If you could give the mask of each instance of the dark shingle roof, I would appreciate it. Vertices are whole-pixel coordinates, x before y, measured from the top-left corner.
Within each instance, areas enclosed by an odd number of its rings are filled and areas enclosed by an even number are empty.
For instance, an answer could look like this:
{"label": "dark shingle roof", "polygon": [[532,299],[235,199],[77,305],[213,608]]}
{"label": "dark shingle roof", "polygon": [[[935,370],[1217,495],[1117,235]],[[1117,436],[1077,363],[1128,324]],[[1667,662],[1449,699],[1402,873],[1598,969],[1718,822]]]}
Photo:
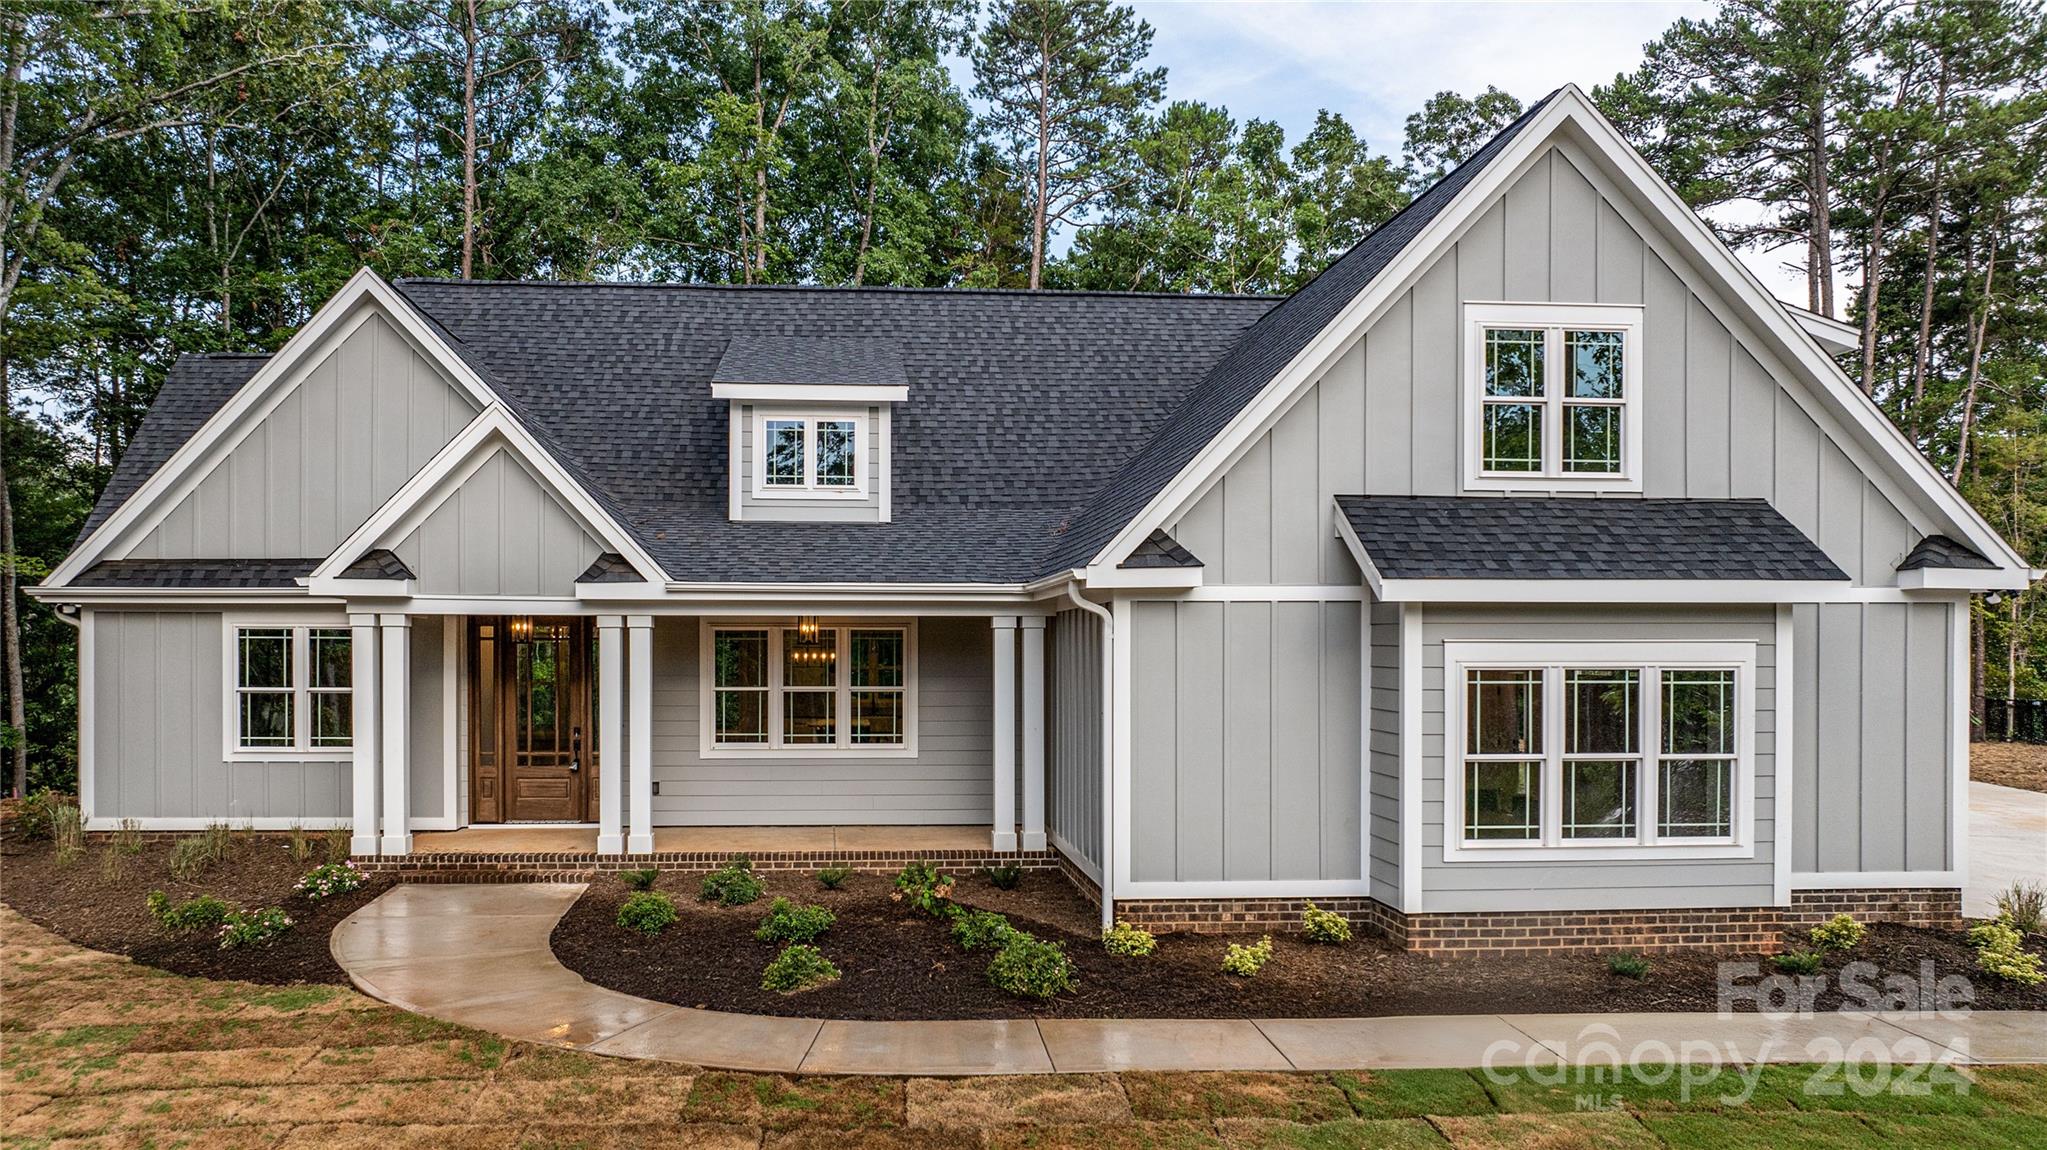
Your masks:
{"label": "dark shingle roof", "polygon": [[895,339],[858,337],[768,336],[738,335],[729,340],[712,376],[711,383],[822,385],[843,386],[908,386],[902,348]]}
{"label": "dark shingle roof", "polygon": [[600,554],[575,581],[579,583],[635,583],[644,581],[643,576],[622,556],[613,552],[605,552]]}
{"label": "dark shingle roof", "polygon": [[1162,530],[1155,530],[1118,566],[1122,568],[1191,568],[1204,566],[1202,561]]}
{"label": "dark shingle roof", "polygon": [[1432,497],[1339,495],[1337,503],[1382,577],[1392,579],[1736,579],[1846,581],[1849,576],[1764,500],[1729,500],[1526,497]]}
{"label": "dark shingle roof", "polygon": [[1995,569],[1996,564],[1965,544],[1943,535],[1936,534],[1923,538],[1897,567],[1900,571],[1926,568]]}
{"label": "dark shingle roof", "polygon": [[414,574],[395,553],[387,549],[379,548],[366,552],[338,574],[340,579],[405,580],[415,578]]}
{"label": "dark shingle roof", "polygon": [[307,575],[320,563],[320,558],[303,559],[128,559],[100,561],[74,578],[72,586],[108,588],[293,588],[297,578]]}
{"label": "dark shingle roof", "polygon": [[1041,568],[1044,573],[1080,566],[1092,558],[1241,411],[1254,400],[1285,366],[1399,255],[1556,95],[1552,93],[1528,108],[1523,115],[1284,302],[1262,317],[1211,370],[1164,428],[1073,519]]}
{"label": "dark shingle roof", "polygon": [[187,354],[178,357],[134,438],[130,441],[78,536],[78,543],[90,535],[231,397],[268,359],[264,355]]}

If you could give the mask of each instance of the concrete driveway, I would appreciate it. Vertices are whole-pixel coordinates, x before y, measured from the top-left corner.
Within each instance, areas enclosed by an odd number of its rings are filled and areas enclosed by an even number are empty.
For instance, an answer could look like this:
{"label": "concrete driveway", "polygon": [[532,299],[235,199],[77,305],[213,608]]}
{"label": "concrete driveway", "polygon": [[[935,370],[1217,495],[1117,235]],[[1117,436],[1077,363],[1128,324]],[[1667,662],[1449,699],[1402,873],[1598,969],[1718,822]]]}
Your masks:
{"label": "concrete driveway", "polygon": [[1974,918],[1995,915],[1995,895],[2021,880],[2047,886],[2047,794],[1971,780],[1970,785],[1970,837],[1968,849],[1968,882],[1964,890],[1963,913]]}

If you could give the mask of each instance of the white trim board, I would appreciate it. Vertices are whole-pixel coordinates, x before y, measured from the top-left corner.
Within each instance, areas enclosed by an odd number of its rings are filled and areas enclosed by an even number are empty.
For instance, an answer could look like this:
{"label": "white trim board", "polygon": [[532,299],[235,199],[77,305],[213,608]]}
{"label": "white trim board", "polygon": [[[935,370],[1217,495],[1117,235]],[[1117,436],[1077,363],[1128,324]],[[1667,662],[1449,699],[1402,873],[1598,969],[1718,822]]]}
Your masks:
{"label": "white trim board", "polygon": [[1958,888],[1966,885],[1966,874],[1957,870],[1938,871],[1834,872],[1796,872],[1789,875],[1789,888],[1794,891],[1844,889],[1931,888]]}

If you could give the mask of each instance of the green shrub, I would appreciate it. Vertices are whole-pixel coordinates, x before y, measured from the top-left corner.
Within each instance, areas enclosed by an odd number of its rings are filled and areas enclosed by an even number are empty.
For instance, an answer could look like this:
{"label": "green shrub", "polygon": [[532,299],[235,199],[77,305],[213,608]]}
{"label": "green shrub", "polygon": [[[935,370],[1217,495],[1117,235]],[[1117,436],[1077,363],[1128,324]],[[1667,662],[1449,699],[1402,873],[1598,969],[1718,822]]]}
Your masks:
{"label": "green shrub", "polygon": [[366,882],[367,877],[358,864],[351,860],[339,864],[327,863],[316,867],[295,884],[294,889],[311,901],[359,890]]}
{"label": "green shrub", "polygon": [[203,895],[181,903],[173,904],[165,893],[159,890],[150,892],[146,899],[146,906],[151,915],[165,931],[176,933],[185,933],[220,926],[234,910],[231,905],[216,897]]}
{"label": "green shrub", "polygon": [[254,945],[269,945],[291,929],[293,922],[282,909],[273,907],[254,911],[231,911],[225,916],[219,929],[219,949],[237,949]]}
{"label": "green shrub", "polygon": [[2009,917],[2002,915],[1997,919],[1969,930],[1968,938],[1978,951],[1977,967],[1988,974],[2025,985],[2036,985],[2047,980],[2047,973],[2043,973],[2040,956],[2027,951],[2023,948],[2023,937]]}
{"label": "green shrub", "polygon": [[985,868],[983,872],[985,876],[994,887],[1004,890],[1014,890],[1021,884],[1024,874],[1022,867],[1012,865],[1003,865]]}
{"label": "green shrub", "polygon": [[733,857],[722,867],[707,874],[701,884],[701,899],[727,906],[746,905],[758,900],[763,892],[763,884],[753,872],[750,858],[742,855]]}
{"label": "green shrub", "polygon": [[109,837],[109,847],[118,854],[129,857],[140,855],[145,849],[139,821],[132,818],[121,819],[117,830]]}
{"label": "green shrub", "polygon": [[52,807],[51,816],[52,832],[55,843],[55,863],[59,866],[69,866],[83,856],[85,849],[85,840],[81,812],[76,805],[65,804]]}
{"label": "green shrub", "polygon": [[212,865],[232,857],[236,846],[236,840],[230,827],[224,823],[210,824],[203,832],[178,840],[170,854],[169,871],[174,878],[189,881],[196,878]]}
{"label": "green shrub", "polygon": [[15,814],[15,829],[20,836],[30,841],[47,840],[53,836],[52,814],[60,806],[77,806],[73,798],[44,787],[28,795],[17,804]]}
{"label": "green shrub", "polygon": [[1608,965],[1610,972],[1619,976],[1638,980],[1646,976],[1652,968],[1650,962],[1642,956],[1633,952],[1623,952],[1608,956]]}
{"label": "green shrub", "polygon": [[1042,1000],[1076,988],[1078,975],[1061,945],[1043,941],[1025,932],[1012,929],[988,966],[990,984],[1013,995]]}
{"label": "green shrub", "polygon": [[798,993],[837,981],[842,972],[814,946],[799,943],[786,947],[763,969],[761,989],[786,994]]}
{"label": "green shrub", "polygon": [[1104,948],[1109,954],[1121,957],[1147,957],[1156,949],[1157,943],[1155,936],[1146,930],[1123,922],[1117,922],[1110,928],[1103,931],[1102,938]]}
{"label": "green shrub", "polygon": [[313,858],[315,851],[314,843],[307,831],[300,825],[295,824],[289,828],[286,850],[293,863],[305,864]]}
{"label": "green shrub", "polygon": [[800,906],[778,896],[772,902],[768,912],[753,935],[758,941],[809,943],[825,933],[835,923],[835,915],[828,909],[819,905]]}
{"label": "green shrub", "polygon": [[1860,945],[1866,937],[1867,928],[1848,914],[1842,913],[1811,929],[1810,936],[1811,941],[1819,950],[1848,950]]}
{"label": "green shrub", "polygon": [[654,888],[660,873],[658,869],[650,867],[618,871],[618,878],[630,888],[637,891],[648,891]]}
{"label": "green shrub", "polygon": [[1998,917],[2009,921],[2013,928],[2024,934],[2036,934],[2041,932],[2043,911],[2047,911],[2047,892],[2040,884],[2016,881],[1996,896]]}
{"label": "green shrub", "polygon": [[326,862],[341,862],[346,860],[352,855],[352,828],[345,825],[329,827],[323,837],[323,845]]}
{"label": "green shrub", "polygon": [[895,888],[890,897],[894,901],[905,902],[924,913],[940,917],[952,917],[946,910],[954,880],[938,871],[927,862],[920,861],[905,866],[895,879]]}
{"label": "green shrub", "polygon": [[1780,972],[1790,974],[1814,974],[1821,970],[1823,963],[1823,955],[1819,952],[1807,949],[1796,949],[1774,956],[1773,963]]}
{"label": "green shrub", "polygon": [[834,866],[821,869],[815,873],[815,877],[819,884],[826,889],[838,891],[854,873],[850,867]]}
{"label": "green shrub", "polygon": [[1247,946],[1235,943],[1228,944],[1221,966],[1225,973],[1246,978],[1256,976],[1273,956],[1272,938],[1268,935],[1262,937],[1258,943]]}
{"label": "green shrub", "polygon": [[620,906],[615,921],[618,926],[648,934],[656,934],[676,922],[678,915],[672,900],[665,893],[654,891],[641,891],[629,895]]}
{"label": "green shrub", "polygon": [[1307,941],[1315,943],[1338,945],[1352,941],[1352,932],[1349,922],[1339,913],[1318,908],[1310,901],[1305,904],[1302,921],[1302,932]]}
{"label": "green shrub", "polygon": [[965,950],[1000,950],[1014,930],[1005,916],[993,912],[976,910],[966,912],[954,919],[951,925],[951,932],[954,942]]}

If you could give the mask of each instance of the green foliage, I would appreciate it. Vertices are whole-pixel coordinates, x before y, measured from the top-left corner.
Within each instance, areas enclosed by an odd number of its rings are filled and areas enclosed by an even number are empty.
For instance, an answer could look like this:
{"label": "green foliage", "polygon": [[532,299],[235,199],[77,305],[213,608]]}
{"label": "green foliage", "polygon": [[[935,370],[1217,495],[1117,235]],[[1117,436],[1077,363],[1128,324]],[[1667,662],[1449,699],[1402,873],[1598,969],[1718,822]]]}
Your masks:
{"label": "green foliage", "polygon": [[235,949],[258,945],[269,945],[292,928],[294,922],[282,909],[273,907],[251,911],[229,911],[222,920],[218,934],[220,950]]}
{"label": "green foliage", "polygon": [[2008,917],[2001,917],[1971,929],[1968,937],[1977,950],[1977,967],[1987,974],[2024,985],[2037,985],[2047,980],[2047,972],[2043,972],[2040,956],[2024,949],[2024,938]]}
{"label": "green foliage", "polygon": [[1273,952],[1272,938],[1267,934],[1256,944],[1246,945],[1235,943],[1228,944],[1220,966],[1224,972],[1239,977],[1255,977],[1271,959]]}
{"label": "green foliage", "polygon": [[763,884],[753,872],[750,858],[742,855],[731,858],[723,867],[706,874],[701,883],[700,898],[706,901],[713,901],[725,906],[746,905],[758,900],[763,892]]}
{"label": "green foliage", "polygon": [[963,913],[951,922],[951,934],[955,943],[965,950],[1000,949],[1015,931],[1005,916],[994,912],[975,910]]}
{"label": "green foliage", "polygon": [[1807,975],[1819,972],[1823,965],[1823,954],[1818,951],[1803,949],[1794,949],[1772,957],[1775,966],[1781,973]]}
{"label": "green foliage", "polygon": [[619,880],[633,890],[640,891],[652,890],[659,878],[659,869],[650,867],[623,870],[617,873]]}
{"label": "green foliage", "polygon": [[312,860],[315,850],[315,845],[309,833],[300,825],[294,824],[289,830],[286,849],[289,857],[294,862],[302,865]]}
{"label": "green foliage", "polygon": [[1615,975],[1638,980],[1646,976],[1651,969],[1651,962],[1636,952],[1622,952],[1608,956],[1607,964],[1610,972]]}
{"label": "green foliage", "polygon": [[837,919],[834,913],[825,907],[816,905],[800,906],[781,896],[772,901],[768,912],[753,935],[758,941],[808,943],[823,935]]}
{"label": "green foliage", "polygon": [[1153,934],[1143,929],[1124,922],[1118,922],[1103,932],[1102,939],[1104,948],[1109,954],[1121,957],[1148,957],[1156,949],[1157,941]]}
{"label": "green foliage", "polygon": [[116,830],[109,836],[108,845],[111,852],[118,855],[131,858],[140,855],[145,848],[139,821],[132,818],[125,818],[120,821]]}
{"label": "green foliage", "polygon": [[1995,901],[1999,919],[2006,920],[2022,934],[2036,934],[2041,932],[2043,913],[2043,903],[2047,903],[2047,891],[2039,884],[2018,880],[1997,895]]}
{"label": "green foliage", "polygon": [[75,801],[71,796],[53,791],[46,787],[29,794],[17,804],[15,815],[15,831],[23,838],[31,842],[52,839],[54,831],[54,811],[63,806],[77,807]]}
{"label": "green foliage", "polygon": [[367,881],[366,875],[352,859],[342,863],[328,863],[316,867],[298,881],[294,888],[311,902],[360,889]]}
{"label": "green foliage", "polygon": [[235,908],[221,899],[208,895],[202,895],[174,905],[161,890],[150,892],[146,900],[147,909],[151,915],[166,932],[184,933],[215,928],[224,922]]}
{"label": "green foliage", "polygon": [[913,908],[927,914],[940,917],[951,917],[949,897],[954,884],[953,879],[941,873],[927,862],[921,861],[906,865],[898,875],[890,896],[892,901],[905,902]]}
{"label": "green foliage", "polygon": [[620,927],[648,934],[657,934],[677,921],[678,914],[673,902],[666,893],[655,891],[639,891],[630,895],[622,902],[615,918],[615,923]]}
{"label": "green foliage", "polygon": [[1014,890],[1020,885],[1024,876],[1023,868],[1013,865],[1001,865],[985,868],[983,874],[993,886],[1002,890]]}
{"label": "green foliage", "polygon": [[1349,942],[1353,938],[1349,921],[1339,913],[1318,908],[1309,900],[1304,906],[1302,932],[1308,942],[1337,945]]}
{"label": "green foliage", "polygon": [[786,994],[798,993],[837,981],[842,972],[814,946],[798,943],[784,948],[762,971],[761,989]]}
{"label": "green foliage", "polygon": [[323,835],[323,851],[326,862],[335,863],[346,861],[352,853],[352,828],[345,826],[336,826],[328,829]]}
{"label": "green foliage", "polygon": [[854,873],[851,868],[842,866],[834,866],[821,869],[815,873],[815,879],[824,888],[830,890],[839,890]]}
{"label": "green foliage", "polygon": [[55,863],[60,867],[70,865],[82,857],[85,849],[85,839],[80,808],[71,804],[63,804],[52,807],[51,814],[52,833],[55,846]]}
{"label": "green foliage", "polygon": [[231,829],[226,823],[216,823],[208,826],[204,831],[178,839],[173,846],[167,868],[173,877],[185,881],[196,879],[209,867],[232,857],[238,844]]}
{"label": "green foliage", "polygon": [[1469,99],[1454,91],[1439,91],[1425,102],[1423,109],[1406,117],[1403,151],[1403,170],[1410,187],[1417,194],[1481,148],[1489,139],[1522,115],[1521,101],[1489,84],[1483,92]]}
{"label": "green foliage", "polygon": [[1867,927],[1846,913],[1842,913],[1811,929],[1809,938],[1814,946],[1821,951],[1834,950],[1849,950],[1858,946],[1866,939]]}
{"label": "green foliage", "polygon": [[1008,993],[1021,997],[1044,1000],[1075,989],[1078,984],[1077,972],[1061,945],[1043,941],[1025,932],[1012,929],[991,961],[987,973],[991,984]]}

